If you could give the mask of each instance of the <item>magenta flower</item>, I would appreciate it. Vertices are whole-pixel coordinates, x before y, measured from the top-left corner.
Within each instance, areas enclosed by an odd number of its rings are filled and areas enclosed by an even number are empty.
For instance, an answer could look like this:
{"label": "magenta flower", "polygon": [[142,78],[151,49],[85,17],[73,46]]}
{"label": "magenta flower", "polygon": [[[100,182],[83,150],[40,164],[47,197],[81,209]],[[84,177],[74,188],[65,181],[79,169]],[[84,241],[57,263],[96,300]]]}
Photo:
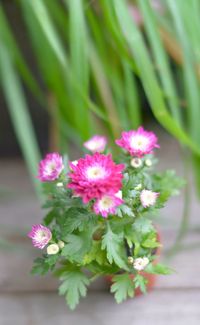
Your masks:
{"label": "magenta flower", "polygon": [[73,173],[69,173],[69,177],[71,178],[71,182],[68,184],[68,188],[70,188],[75,192],[73,193],[82,197],[84,203],[86,203],[93,199],[97,199],[101,198],[104,194],[115,194],[121,189],[122,185],[122,180],[123,176],[122,172],[124,168],[124,164],[115,164],[113,160],[111,155],[105,155],[98,153],[93,154],[95,155],[86,155],[85,158],[78,159],[78,163],[75,167],[74,163],[69,165]]}
{"label": "magenta flower", "polygon": [[103,152],[105,149],[107,142],[107,140],[105,136],[102,136],[96,135],[94,136],[83,144],[84,147],[93,153],[98,152]]}
{"label": "magenta flower", "polygon": [[122,132],[122,136],[121,139],[116,140],[116,144],[121,147],[128,151],[132,156],[138,157],[142,157],[146,154],[148,154],[152,153],[154,148],[158,148],[160,147],[157,142],[157,140],[158,140],[156,136],[153,132],[149,132],[144,130],[143,127],[139,127],[136,131],[134,130],[129,131],[125,132]]}
{"label": "magenta flower", "polygon": [[117,206],[121,205],[124,201],[118,197],[117,197],[114,195],[104,195],[104,196],[96,201],[93,207],[93,209],[96,214],[100,214],[105,218],[110,214],[115,214]]}
{"label": "magenta flower", "polygon": [[50,230],[46,227],[40,224],[36,225],[34,225],[32,226],[32,230],[28,233],[28,237],[32,239],[32,243],[34,247],[36,247],[40,249],[42,249],[48,244],[52,237],[52,234]]}
{"label": "magenta flower", "polygon": [[159,193],[144,189],[140,194],[140,200],[144,208],[151,206],[153,206],[156,202],[157,198],[159,195]]}
{"label": "magenta flower", "polygon": [[46,155],[45,159],[41,160],[39,164],[38,177],[42,182],[51,181],[58,179],[64,167],[62,157],[57,153],[50,153]]}

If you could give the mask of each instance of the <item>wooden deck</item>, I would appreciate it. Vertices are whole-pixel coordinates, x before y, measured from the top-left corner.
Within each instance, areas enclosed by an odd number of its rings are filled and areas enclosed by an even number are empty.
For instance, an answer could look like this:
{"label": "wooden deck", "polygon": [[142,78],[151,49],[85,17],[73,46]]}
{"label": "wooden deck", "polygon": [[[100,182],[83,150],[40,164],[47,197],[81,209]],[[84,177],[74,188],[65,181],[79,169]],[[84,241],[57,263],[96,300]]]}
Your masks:
{"label": "wooden deck", "polygon": [[[65,305],[64,299],[57,296],[56,290],[57,282],[50,277],[38,279],[29,275],[33,257],[37,254],[23,234],[27,231],[31,224],[39,222],[41,217],[41,211],[38,203],[34,196],[24,165],[20,162],[0,161],[0,190],[4,189],[5,193],[0,192],[0,226],[0,236],[6,236],[16,246],[11,248],[4,247],[0,251],[1,262],[0,267],[0,325],[72,325],[111,325],[115,324],[160,325],[200,325],[200,247],[186,250],[181,252],[168,262],[177,271],[173,275],[159,278],[155,290],[145,296],[130,300],[120,305],[115,304],[113,298],[109,292],[103,279],[94,285],[86,299],[82,299],[81,303],[75,312],[70,312]],[[166,246],[172,245],[178,227],[183,206],[182,196],[171,200],[167,208],[163,209],[160,225],[162,240]],[[175,168],[181,175],[182,169],[178,147],[170,138],[163,138],[160,152],[161,160],[160,168]],[[196,242],[200,242],[200,207],[193,194],[191,214],[190,216],[192,228],[184,242],[189,245]],[[11,199],[8,200],[8,192]]]}

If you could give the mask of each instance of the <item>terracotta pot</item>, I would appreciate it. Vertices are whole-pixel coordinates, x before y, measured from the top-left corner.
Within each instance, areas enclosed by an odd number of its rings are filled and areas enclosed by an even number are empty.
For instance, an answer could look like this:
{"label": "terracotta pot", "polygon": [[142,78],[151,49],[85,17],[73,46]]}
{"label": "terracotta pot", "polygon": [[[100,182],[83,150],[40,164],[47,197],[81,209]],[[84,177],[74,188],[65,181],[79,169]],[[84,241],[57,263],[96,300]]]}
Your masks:
{"label": "terracotta pot", "polygon": [[[155,274],[151,274],[144,272],[146,271],[142,271],[138,273],[145,277],[145,280],[146,278],[148,282],[146,286],[148,292],[153,289],[153,286],[154,288],[158,276]],[[153,261],[153,264],[157,264],[158,262],[159,257],[161,252],[161,248],[159,246],[156,251],[156,254],[158,258]],[[105,277],[107,282],[111,285],[110,286],[112,285],[113,281],[112,282],[113,275],[109,275]],[[137,288],[136,290],[135,288],[135,296],[139,296],[143,294],[140,289],[141,288]],[[160,234],[158,231],[157,237],[157,241],[161,242],[160,238]],[[134,279],[134,275],[132,274],[130,274],[130,278],[133,279]]]}

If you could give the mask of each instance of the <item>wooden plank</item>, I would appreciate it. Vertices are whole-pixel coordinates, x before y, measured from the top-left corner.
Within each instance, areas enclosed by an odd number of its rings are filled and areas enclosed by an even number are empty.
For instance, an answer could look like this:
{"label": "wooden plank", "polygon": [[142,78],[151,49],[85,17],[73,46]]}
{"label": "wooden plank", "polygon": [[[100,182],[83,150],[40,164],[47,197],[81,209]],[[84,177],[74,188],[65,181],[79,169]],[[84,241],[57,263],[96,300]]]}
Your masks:
{"label": "wooden plank", "polygon": [[165,291],[159,290],[153,292],[147,296],[131,299],[122,304],[118,305],[114,302],[112,295],[100,292],[94,292],[89,294],[87,298],[81,300],[81,304],[78,307],[75,312],[69,311],[65,305],[64,299],[54,294],[10,295],[0,296],[0,324],[5,325],[41,325],[45,324],[52,325],[56,324],[61,325],[71,324],[76,325],[114,325],[128,324],[131,325],[185,325],[199,325],[200,321],[200,307],[199,309],[200,294],[200,290],[193,290],[181,291],[183,290]]}

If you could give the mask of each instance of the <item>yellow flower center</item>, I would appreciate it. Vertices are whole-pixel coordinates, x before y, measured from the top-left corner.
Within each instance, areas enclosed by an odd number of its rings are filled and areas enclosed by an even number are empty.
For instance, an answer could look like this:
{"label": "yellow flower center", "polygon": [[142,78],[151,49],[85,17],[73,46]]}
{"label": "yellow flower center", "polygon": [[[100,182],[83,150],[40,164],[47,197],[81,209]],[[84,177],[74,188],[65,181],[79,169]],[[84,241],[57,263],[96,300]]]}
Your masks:
{"label": "yellow flower center", "polygon": [[88,178],[92,180],[94,180],[98,179],[103,178],[105,174],[105,170],[101,167],[97,166],[92,166],[94,167],[90,167],[88,168],[86,173]]}

